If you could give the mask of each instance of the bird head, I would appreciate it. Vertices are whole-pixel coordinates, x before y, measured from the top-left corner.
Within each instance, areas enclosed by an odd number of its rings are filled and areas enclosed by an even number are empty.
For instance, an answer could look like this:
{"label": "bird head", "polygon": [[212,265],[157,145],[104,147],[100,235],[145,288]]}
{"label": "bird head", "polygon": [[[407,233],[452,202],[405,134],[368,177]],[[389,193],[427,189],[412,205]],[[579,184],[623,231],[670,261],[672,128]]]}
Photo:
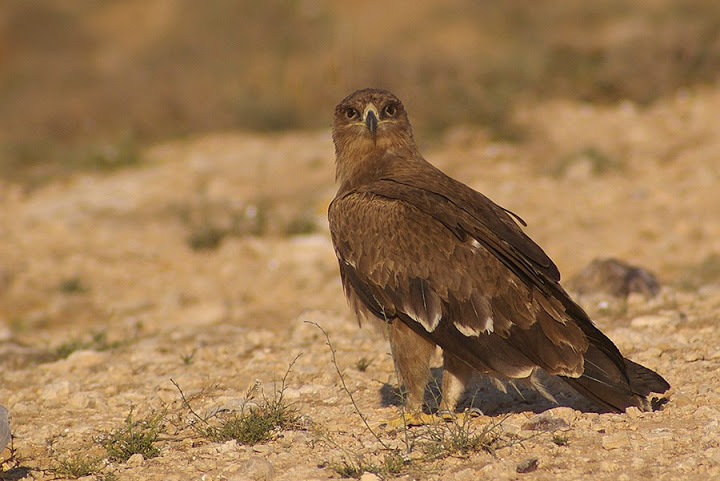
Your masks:
{"label": "bird head", "polygon": [[[346,169],[355,170],[362,167],[356,163],[361,162],[368,168],[378,169],[376,162],[388,161],[390,157],[396,157],[408,152],[412,155],[416,153],[416,148],[407,114],[401,101],[393,94],[384,90],[368,88],[356,91],[344,99],[336,106],[332,133],[338,167],[338,177]],[[352,168],[345,164],[353,164]]]}
{"label": "bird head", "polygon": [[338,148],[338,140],[342,143],[352,141],[369,148],[371,146],[379,148],[399,141],[403,143],[412,142],[412,130],[402,103],[397,97],[388,91],[368,88],[356,91],[336,105],[333,127],[333,138]]}

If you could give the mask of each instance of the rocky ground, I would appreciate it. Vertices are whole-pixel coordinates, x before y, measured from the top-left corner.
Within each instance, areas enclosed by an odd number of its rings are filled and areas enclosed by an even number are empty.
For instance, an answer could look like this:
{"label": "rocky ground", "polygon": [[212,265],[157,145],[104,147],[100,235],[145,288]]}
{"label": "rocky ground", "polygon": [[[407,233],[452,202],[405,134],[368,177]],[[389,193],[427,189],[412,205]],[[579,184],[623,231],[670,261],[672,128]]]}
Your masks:
{"label": "rocky ground", "polygon": [[[147,151],[140,166],[125,170],[81,175],[32,190],[9,183],[0,187],[0,403],[8,408],[14,441],[3,453],[0,479],[145,479],[261,480],[335,479],[347,475],[369,479],[532,479],[693,480],[720,479],[720,335],[716,326],[720,305],[720,195],[717,190],[720,173],[720,87],[681,94],[642,111],[629,103],[606,108],[560,103],[538,105],[517,114],[532,135],[521,145],[494,144],[478,129],[458,127],[425,154],[430,160],[525,218],[530,233],[555,260],[567,280],[596,257],[615,257],[656,272],[662,288],[656,296],[635,294],[619,299],[591,292],[581,299],[598,324],[627,356],[661,373],[673,386],[669,403],[655,413],[601,414],[550,378],[546,382],[559,401],[557,406],[525,388],[504,393],[481,378],[468,395],[485,414],[471,420],[409,430],[388,428],[385,422],[401,413],[393,390],[397,384],[385,340],[374,329],[358,329],[344,303],[323,212],[333,195],[333,152],[328,132],[260,136],[227,132],[158,146]],[[279,405],[288,406],[295,415],[268,439],[252,445],[209,435],[207,427],[228,418]],[[107,442],[127,427],[154,432],[151,448],[124,460],[111,456]]]}

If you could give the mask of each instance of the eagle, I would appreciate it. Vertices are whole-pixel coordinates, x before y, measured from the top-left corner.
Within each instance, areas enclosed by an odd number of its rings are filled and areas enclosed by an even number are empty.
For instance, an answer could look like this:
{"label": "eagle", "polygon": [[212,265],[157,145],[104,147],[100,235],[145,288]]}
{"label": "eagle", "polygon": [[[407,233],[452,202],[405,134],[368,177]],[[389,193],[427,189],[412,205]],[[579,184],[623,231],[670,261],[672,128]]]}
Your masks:
{"label": "eagle", "polygon": [[425,389],[430,379],[430,361],[438,345],[443,355],[440,412],[455,412],[474,371],[500,379],[534,381],[538,368],[561,379],[604,411],[621,412],[634,405],[644,411],[657,409],[666,399],[655,396],[667,392],[670,386],[659,374],[624,357],[610,339],[599,330],[584,311],[560,285],[560,273],[551,259],[518,225],[527,226],[521,218],[443,172],[424,159],[417,148],[405,108],[396,96],[385,90],[368,88],[356,91],[340,102],[335,109],[332,134],[336,158],[336,180],[340,186],[328,209],[329,225],[344,292],[360,323],[365,318],[380,320],[385,326],[396,371],[405,388],[407,412],[422,415]]}

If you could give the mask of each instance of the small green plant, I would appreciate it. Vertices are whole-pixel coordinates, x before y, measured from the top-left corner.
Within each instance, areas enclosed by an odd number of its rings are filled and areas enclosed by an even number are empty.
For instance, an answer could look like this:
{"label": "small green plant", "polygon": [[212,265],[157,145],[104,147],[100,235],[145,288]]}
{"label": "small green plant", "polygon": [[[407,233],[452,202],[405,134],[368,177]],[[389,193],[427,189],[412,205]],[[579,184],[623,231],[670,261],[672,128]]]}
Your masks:
{"label": "small green plant", "polygon": [[600,176],[612,171],[621,170],[623,166],[622,163],[609,153],[594,145],[586,145],[578,150],[564,155],[558,159],[554,166],[549,169],[549,174],[553,177],[562,177],[576,164],[583,162],[588,162],[590,168],[590,172],[594,175]]}
{"label": "small green plant", "polygon": [[121,345],[121,341],[108,341],[107,336],[107,332],[103,330],[93,333],[90,340],[88,341],[76,338],[63,343],[54,349],[51,356],[53,360],[64,359],[74,352],[80,350],[87,350],[104,351],[116,348]]}
{"label": "small green plant", "polygon": [[569,440],[568,436],[561,434],[554,434],[552,438],[552,442],[558,446],[567,446]]}
{"label": "small green plant", "polygon": [[[200,182],[194,200],[174,207],[181,222],[187,226],[188,233],[185,239],[187,246],[196,251],[208,251],[217,249],[227,237],[263,236],[268,233],[270,214],[272,207],[270,200],[259,193],[255,197],[254,201],[240,209],[231,204],[214,201],[208,197],[206,182]],[[291,235],[307,232],[307,225],[296,224],[288,226],[286,234]],[[300,223],[302,218],[298,217]]]}
{"label": "small green plant", "polygon": [[181,355],[181,359],[184,365],[190,365],[192,362],[196,353],[196,350],[191,351],[193,352],[183,354]]}
{"label": "small green plant", "polygon": [[222,442],[234,439],[244,445],[253,445],[272,439],[276,432],[283,429],[289,429],[297,425],[298,417],[296,410],[287,404],[284,399],[287,378],[297,358],[296,356],[282,378],[280,387],[270,399],[261,393],[259,402],[254,402],[260,387],[259,383],[254,384],[246,393],[245,397],[246,401],[239,413],[217,413],[210,416],[201,417],[192,408],[180,387],[175,381],[170,379],[180,393],[183,403],[197,421],[193,426],[196,432],[205,437],[217,442]]}
{"label": "small green plant", "polygon": [[398,450],[393,450],[383,453],[382,457],[377,459],[371,459],[359,453],[352,453],[337,444],[327,437],[327,432],[323,436],[332,444],[333,444],[345,453],[340,460],[325,464],[329,467],[336,473],[344,478],[360,478],[363,473],[367,472],[379,475],[397,475],[406,472],[411,463],[410,458]]}
{"label": "small green plant", "polygon": [[367,462],[364,458],[360,457],[353,459],[344,456],[341,461],[334,463],[330,463],[330,467],[332,470],[343,478],[354,478],[359,479],[363,473],[368,472],[378,474],[382,471],[380,467],[374,464]]}
{"label": "small green plant", "polygon": [[88,292],[89,288],[85,285],[79,277],[72,277],[70,278],[64,279],[59,283],[57,288],[61,292],[65,294],[80,294]]}
{"label": "small green plant", "polygon": [[364,373],[371,364],[373,360],[374,359],[369,359],[365,357],[361,357],[356,363],[355,366],[357,370]]}
{"label": "small green plant", "polygon": [[140,454],[146,459],[158,456],[160,452],[155,444],[164,427],[166,412],[154,413],[142,419],[135,419],[132,407],[123,426],[108,433],[101,441],[102,445],[111,461],[126,462],[133,454]]}
{"label": "small green plant", "polygon": [[132,133],[127,132],[120,136],[107,142],[99,142],[89,148],[84,152],[78,152],[79,156],[81,160],[76,168],[83,169],[89,169],[101,171],[110,171],[121,168],[140,164],[142,159],[141,150],[140,146],[136,138]]}
{"label": "small green plant", "polygon": [[86,454],[82,454],[76,453],[60,461],[58,466],[53,469],[53,471],[56,475],[68,478],[79,478],[97,473],[102,467],[102,459],[92,457]]}
{"label": "small green plant", "polygon": [[462,417],[454,417],[448,421],[440,420],[434,424],[426,425],[424,433],[419,433],[416,441],[426,456],[428,460],[435,460],[453,456],[463,456],[482,451],[493,454],[495,450],[503,446],[499,427],[503,420],[485,425],[482,429],[476,429],[467,413]]}
{"label": "small green plant", "polygon": [[32,324],[27,318],[21,317],[13,317],[9,319],[9,325],[10,329],[13,333],[17,333],[26,332]]}
{"label": "small green plant", "polygon": [[348,460],[348,458],[343,458],[340,462],[330,463],[329,466],[332,470],[343,478],[359,478],[365,472],[373,472],[374,466],[368,466]]}
{"label": "small green plant", "polygon": [[704,285],[714,283],[720,281],[720,254],[713,253],[707,256],[697,264],[687,266],[681,270],[675,282],[679,289],[688,290],[694,290]]}
{"label": "small green plant", "polygon": [[205,432],[212,440],[221,442],[234,439],[244,445],[254,445],[269,440],[277,430],[288,428],[294,423],[295,415],[287,412],[286,407],[273,401],[260,406],[249,408],[238,414],[232,415],[221,422],[219,426],[210,428]]}
{"label": "small green plant", "polygon": [[228,233],[227,229],[225,229],[209,224],[202,224],[195,227],[190,233],[187,239],[187,243],[190,248],[194,250],[212,250],[218,248],[222,240]]}
{"label": "small green plant", "polygon": [[398,451],[393,451],[384,455],[383,472],[389,474],[399,474],[403,472],[406,468],[406,466],[410,463],[409,458]]}

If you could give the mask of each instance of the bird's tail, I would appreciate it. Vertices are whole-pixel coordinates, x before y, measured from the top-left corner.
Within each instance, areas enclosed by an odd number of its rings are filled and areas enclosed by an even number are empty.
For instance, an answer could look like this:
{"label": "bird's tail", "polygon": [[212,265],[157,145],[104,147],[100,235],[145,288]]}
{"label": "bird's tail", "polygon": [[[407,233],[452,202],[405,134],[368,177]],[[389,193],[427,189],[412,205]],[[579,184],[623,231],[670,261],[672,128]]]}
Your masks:
{"label": "bird's tail", "polygon": [[658,396],[666,391],[671,387],[659,374],[647,368],[623,357],[625,370],[620,369],[599,347],[592,343],[585,355],[585,370],[579,378],[562,377],[570,386],[599,405],[611,411],[624,412],[628,407],[635,406],[644,411],[650,411],[658,409],[667,400]]}
{"label": "bird's tail", "polygon": [[588,338],[589,346],[584,356],[584,372],[579,378],[560,377],[576,390],[607,410],[617,412],[624,412],[628,407],[635,406],[645,411],[657,410],[667,399],[659,396],[670,389],[669,383],[654,371],[623,357],[613,342],[596,327],[582,308],[573,301],[559,285],[555,283],[555,295],[561,299],[569,315],[573,318],[579,320],[578,324]]}

